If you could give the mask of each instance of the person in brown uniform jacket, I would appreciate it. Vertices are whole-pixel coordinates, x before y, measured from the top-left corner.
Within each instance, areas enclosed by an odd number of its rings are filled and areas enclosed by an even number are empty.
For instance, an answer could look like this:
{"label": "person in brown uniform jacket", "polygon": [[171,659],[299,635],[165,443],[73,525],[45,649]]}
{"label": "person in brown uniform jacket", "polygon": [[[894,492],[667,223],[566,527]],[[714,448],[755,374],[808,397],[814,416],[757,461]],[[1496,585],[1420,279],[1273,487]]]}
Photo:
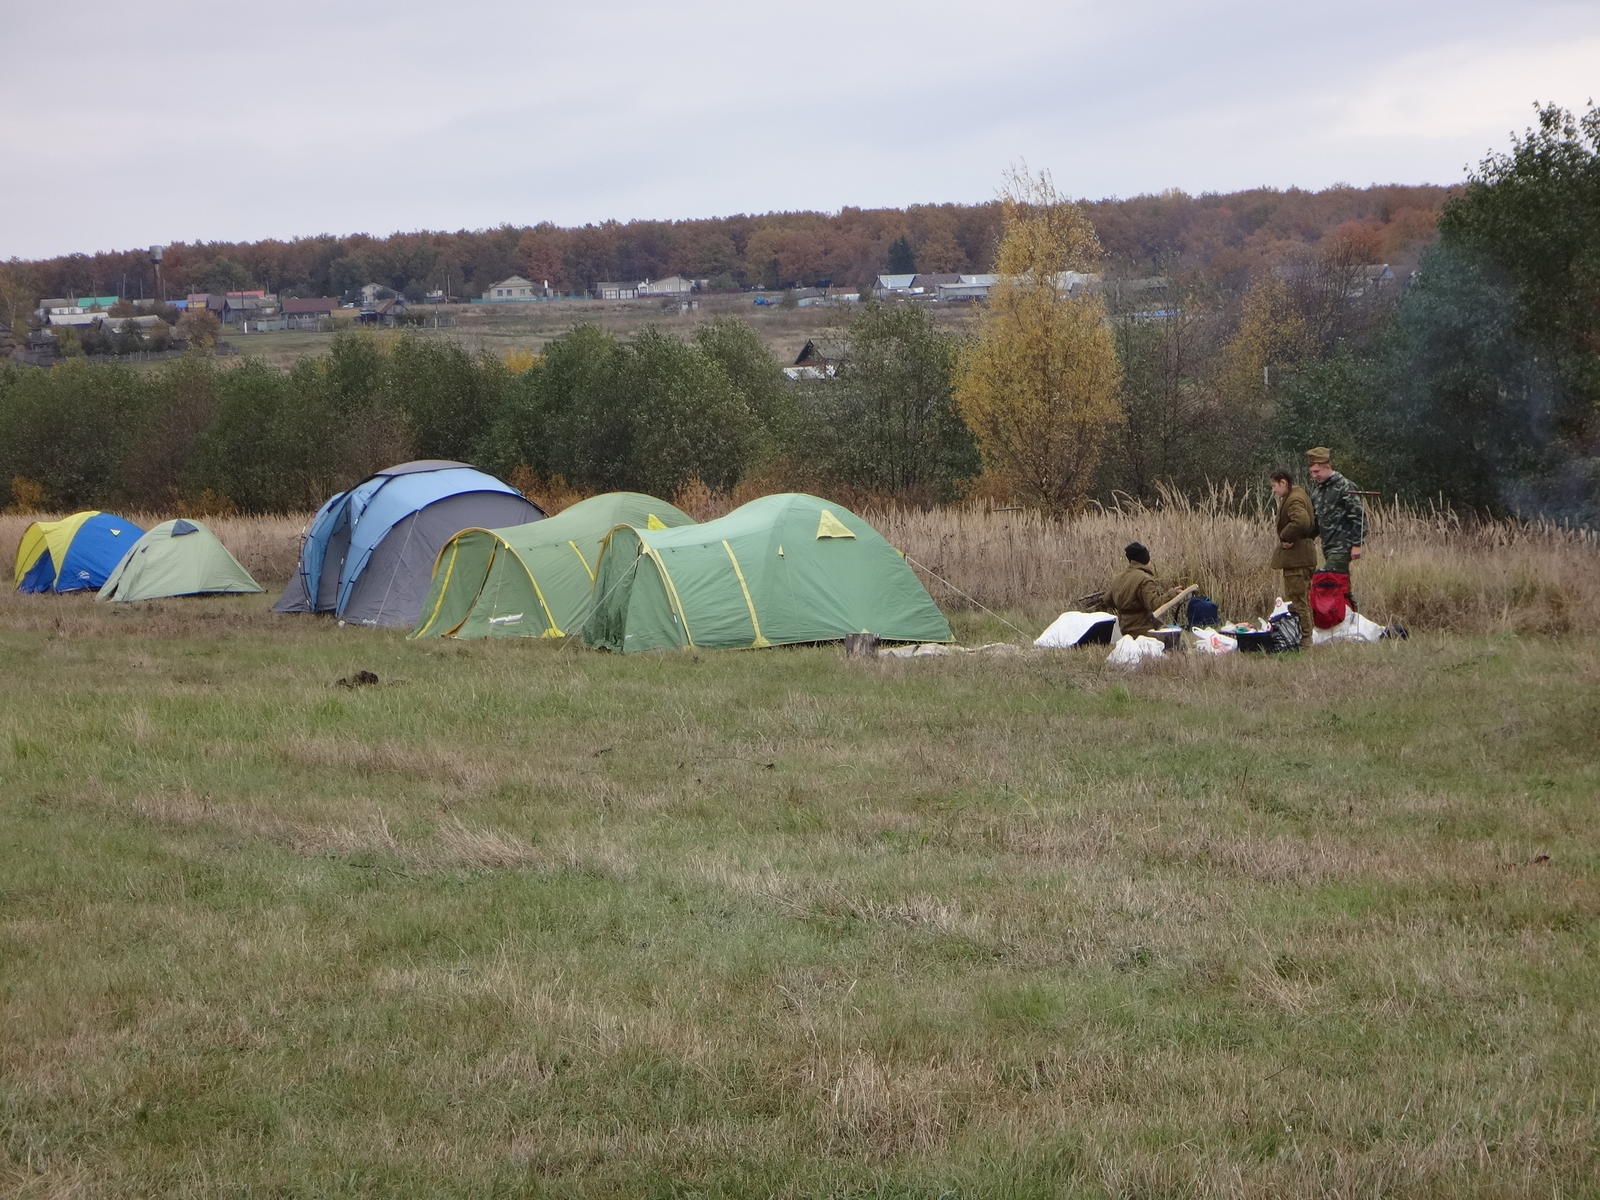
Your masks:
{"label": "person in brown uniform jacket", "polygon": [[1315,540],[1317,530],[1312,503],[1306,491],[1295,483],[1288,470],[1280,468],[1270,475],[1272,491],[1278,502],[1276,521],[1278,544],[1271,556],[1269,566],[1282,572],[1282,594],[1299,621],[1304,636],[1309,638],[1312,627],[1307,599],[1311,576],[1317,564]]}
{"label": "person in brown uniform jacket", "polygon": [[1105,594],[1105,602],[1111,612],[1117,617],[1121,634],[1135,637],[1151,633],[1160,626],[1153,613],[1170,594],[1164,591],[1154,577],[1149,552],[1141,543],[1133,542],[1125,548],[1127,567],[1112,581]]}

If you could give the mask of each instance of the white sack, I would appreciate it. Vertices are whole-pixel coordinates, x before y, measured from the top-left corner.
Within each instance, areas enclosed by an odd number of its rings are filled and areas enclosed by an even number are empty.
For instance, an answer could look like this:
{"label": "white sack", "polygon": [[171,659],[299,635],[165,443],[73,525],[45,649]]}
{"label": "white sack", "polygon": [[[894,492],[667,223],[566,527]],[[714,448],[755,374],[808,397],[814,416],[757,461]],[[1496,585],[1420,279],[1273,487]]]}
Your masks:
{"label": "white sack", "polygon": [[1366,618],[1353,609],[1349,609],[1343,621],[1329,629],[1314,628],[1312,632],[1312,646],[1338,642],[1377,642],[1383,635],[1386,627]]}
{"label": "white sack", "polygon": [[1113,647],[1107,659],[1109,663],[1125,666],[1136,666],[1146,658],[1161,658],[1165,652],[1163,644],[1159,639],[1144,636],[1136,637],[1124,634]]}

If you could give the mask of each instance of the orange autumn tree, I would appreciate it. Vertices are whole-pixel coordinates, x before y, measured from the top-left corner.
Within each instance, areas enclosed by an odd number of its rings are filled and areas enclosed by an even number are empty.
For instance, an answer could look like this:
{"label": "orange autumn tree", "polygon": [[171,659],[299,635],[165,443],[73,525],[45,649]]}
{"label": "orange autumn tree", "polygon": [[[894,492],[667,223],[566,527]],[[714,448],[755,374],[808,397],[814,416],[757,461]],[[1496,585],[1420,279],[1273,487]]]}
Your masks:
{"label": "orange autumn tree", "polygon": [[957,375],[957,401],[961,415],[976,436],[987,472],[1009,484],[1025,501],[1054,513],[1075,510],[1084,502],[1106,440],[1119,416],[1120,369],[1099,290],[1081,276],[1097,271],[1103,255],[1094,230],[1082,208],[1059,195],[1046,171],[1034,176],[1021,168],[1012,171],[1002,192],[1002,234],[996,265],[1001,278],[992,290],[976,337],[962,356]]}

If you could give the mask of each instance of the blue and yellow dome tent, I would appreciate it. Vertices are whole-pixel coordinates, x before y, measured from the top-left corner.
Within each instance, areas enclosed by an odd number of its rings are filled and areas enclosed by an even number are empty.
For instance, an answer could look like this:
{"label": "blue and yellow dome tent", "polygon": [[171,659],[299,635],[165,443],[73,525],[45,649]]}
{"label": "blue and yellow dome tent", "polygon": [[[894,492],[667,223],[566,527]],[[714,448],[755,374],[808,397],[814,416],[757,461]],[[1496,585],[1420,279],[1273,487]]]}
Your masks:
{"label": "blue and yellow dome tent", "polygon": [[23,534],[17,553],[14,575],[17,590],[24,593],[65,592],[99,589],[144,531],[138,525],[113,514],[89,509],[56,521],[31,523]]}

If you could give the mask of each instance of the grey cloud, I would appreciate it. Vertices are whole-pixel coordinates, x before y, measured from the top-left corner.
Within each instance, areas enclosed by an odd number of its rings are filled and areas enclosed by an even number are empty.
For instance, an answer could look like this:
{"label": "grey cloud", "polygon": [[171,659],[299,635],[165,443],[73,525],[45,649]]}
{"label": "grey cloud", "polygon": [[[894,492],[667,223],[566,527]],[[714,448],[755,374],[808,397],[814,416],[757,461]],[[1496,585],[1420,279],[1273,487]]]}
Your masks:
{"label": "grey cloud", "polygon": [[[1456,47],[1465,62],[1513,44],[1530,53],[1600,34],[1600,9],[1577,3],[1353,3],[1345,7],[1021,2],[984,8],[948,0],[818,1],[802,10],[688,0],[678,5],[610,0],[581,5],[396,0],[381,7],[340,4],[290,12],[180,2],[168,13],[113,8],[90,21],[51,6],[31,5],[13,25],[22,35],[0,50],[0,103],[21,117],[0,128],[0,254],[29,256],[187,238],[227,239],[522,222],[708,216],[740,211],[989,199],[1010,162],[1050,168],[1063,189],[1082,196],[1379,181],[1447,182],[1506,138],[1498,107],[1480,105],[1494,128],[1386,130],[1371,101],[1420,86],[1400,71],[1435,70],[1428,94],[1447,97],[1497,85],[1448,69]],[[1536,97],[1507,96],[1508,113]],[[1577,107],[1587,96],[1545,96]]]}

